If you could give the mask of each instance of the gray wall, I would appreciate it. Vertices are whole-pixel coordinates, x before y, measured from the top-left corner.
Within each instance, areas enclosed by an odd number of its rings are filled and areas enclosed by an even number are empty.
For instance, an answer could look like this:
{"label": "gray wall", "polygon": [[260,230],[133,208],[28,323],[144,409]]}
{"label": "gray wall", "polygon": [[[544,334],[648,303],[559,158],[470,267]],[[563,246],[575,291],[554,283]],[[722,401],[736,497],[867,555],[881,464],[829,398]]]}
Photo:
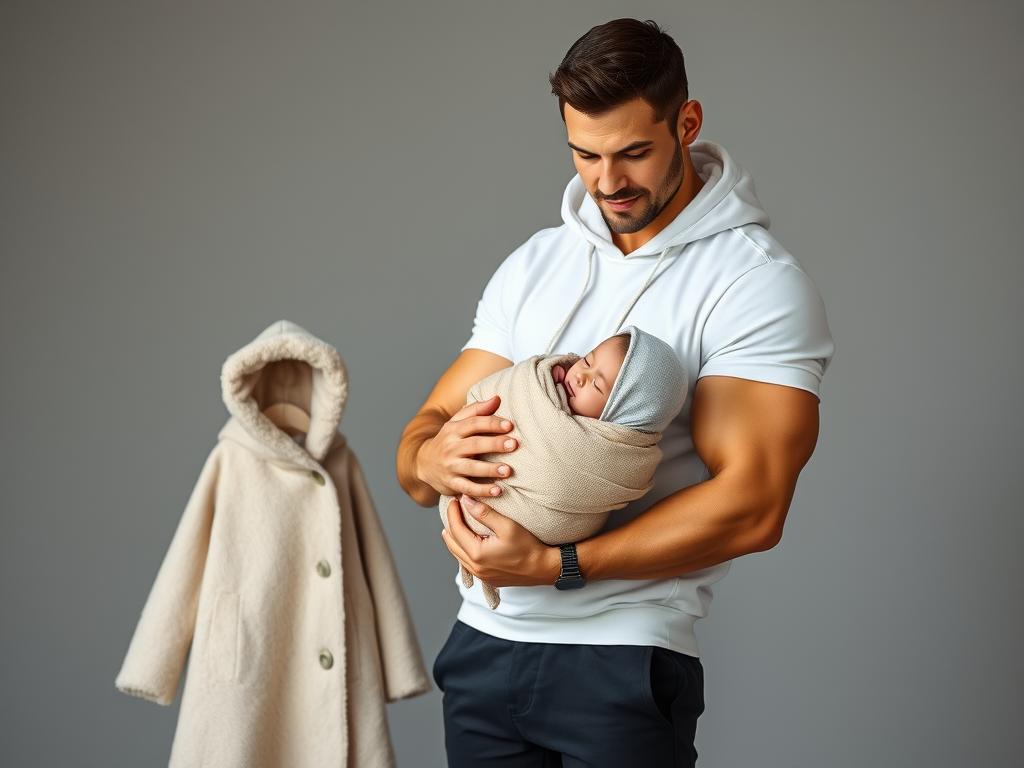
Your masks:
{"label": "gray wall", "polygon": [[[336,344],[350,368],[351,398],[342,426],[363,462],[401,570],[428,665],[450,629],[458,603],[454,562],[441,542],[436,511],[415,506],[396,484],[392,460],[399,433],[468,336],[479,291],[500,260],[537,229],[559,224],[559,200],[573,167],[546,75],[587,28],[622,15],[657,19],[681,44],[706,119],[702,136],[720,141],[753,175],[778,237],[801,261],[823,293],[838,351],[824,382],[820,442],[801,479],[780,546],[735,561],[698,630],[707,675],[706,706],[696,737],[701,766],[1008,766],[1021,752],[1021,582],[1022,505],[1019,306],[1010,297],[1022,287],[1022,15],[1019,4],[990,2],[412,3],[352,7],[326,3],[4,2],[0,7],[0,218],[2,343],[2,730],[0,764],[9,765],[156,766],[166,761],[177,713],[115,692],[112,680],[201,463],[225,417],[217,376],[224,358],[275,318],[293,319]],[[441,765],[444,756],[440,698],[436,691],[388,709],[401,766]]]}

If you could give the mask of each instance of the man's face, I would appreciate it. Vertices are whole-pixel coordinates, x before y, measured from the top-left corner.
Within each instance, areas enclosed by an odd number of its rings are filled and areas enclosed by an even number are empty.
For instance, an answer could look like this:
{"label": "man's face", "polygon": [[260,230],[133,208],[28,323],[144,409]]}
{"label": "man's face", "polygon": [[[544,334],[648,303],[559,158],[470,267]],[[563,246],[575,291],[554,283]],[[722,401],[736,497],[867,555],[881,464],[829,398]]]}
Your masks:
{"label": "man's face", "polygon": [[[587,189],[598,205],[610,231],[621,234],[638,232],[652,222],[671,200],[683,181],[684,165],[682,144],[669,133],[669,120],[676,120],[676,115],[658,123],[653,122],[653,108],[639,97],[594,119],[566,104],[564,108],[568,142],[573,151],[573,162]],[[615,205],[613,201],[630,201],[623,205]]]}

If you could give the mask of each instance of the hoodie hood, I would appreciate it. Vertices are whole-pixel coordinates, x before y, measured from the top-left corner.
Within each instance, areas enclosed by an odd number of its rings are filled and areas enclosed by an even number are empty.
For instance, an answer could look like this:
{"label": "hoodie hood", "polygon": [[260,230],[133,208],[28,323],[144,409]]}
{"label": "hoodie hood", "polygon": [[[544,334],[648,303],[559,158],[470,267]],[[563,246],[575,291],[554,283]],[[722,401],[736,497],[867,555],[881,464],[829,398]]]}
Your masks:
{"label": "hoodie hood", "polygon": [[563,193],[561,213],[564,223],[587,244],[587,271],[578,299],[551,340],[547,350],[549,355],[582,300],[589,282],[594,252],[618,261],[654,262],[646,281],[634,297],[626,304],[618,322],[608,335],[612,335],[618,331],[632,307],[651,283],[662,261],[670,261],[679,255],[687,244],[745,224],[755,223],[768,228],[770,220],[757,197],[751,175],[737,164],[720,144],[707,140],[696,140],[690,144],[689,150],[694,169],[705,184],[686,207],[653,238],[628,254],[623,254],[613,240],[600,208],[587,190],[579,174],[570,179]]}
{"label": "hoodie hood", "polygon": [[[245,445],[266,458],[316,469],[330,450],[346,440],[338,430],[348,395],[348,377],[344,362],[335,348],[295,323],[282,319],[271,324],[254,339],[225,359],[221,374],[222,397],[231,417],[218,435]],[[303,409],[310,417],[310,428],[300,443],[268,418],[262,411],[276,403],[291,403]]]}

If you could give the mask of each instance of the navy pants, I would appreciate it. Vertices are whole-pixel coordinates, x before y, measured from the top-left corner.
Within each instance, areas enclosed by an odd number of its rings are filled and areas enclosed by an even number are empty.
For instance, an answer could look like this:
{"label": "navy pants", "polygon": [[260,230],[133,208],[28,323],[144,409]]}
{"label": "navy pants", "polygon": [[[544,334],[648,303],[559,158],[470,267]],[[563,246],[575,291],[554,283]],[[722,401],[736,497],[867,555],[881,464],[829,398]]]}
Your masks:
{"label": "navy pants", "polygon": [[445,743],[449,768],[515,767],[616,768],[631,766],[650,768],[695,766],[697,754],[694,744],[697,721],[704,708],[702,662],[696,657],[656,646],[568,644],[512,641],[494,637],[457,620],[433,664],[434,681],[443,692]]}

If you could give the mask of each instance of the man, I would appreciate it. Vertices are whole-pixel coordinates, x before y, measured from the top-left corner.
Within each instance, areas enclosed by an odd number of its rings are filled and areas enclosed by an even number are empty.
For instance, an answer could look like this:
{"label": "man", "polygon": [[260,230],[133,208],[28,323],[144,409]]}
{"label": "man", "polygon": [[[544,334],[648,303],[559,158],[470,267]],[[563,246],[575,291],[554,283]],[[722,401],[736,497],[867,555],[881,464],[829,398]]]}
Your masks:
{"label": "man", "polygon": [[[591,29],[573,45],[552,77],[577,173],[564,190],[563,225],[538,231],[504,260],[482,291],[470,339],[404,430],[397,451],[398,482],[420,506],[436,506],[440,492],[460,497],[463,506],[496,534],[483,539],[470,530],[455,498],[447,511],[451,533],[442,533],[450,553],[477,577],[471,589],[456,581],[464,600],[450,635],[434,664],[434,679],[442,690],[449,766],[694,766],[696,722],[703,710],[703,670],[693,630],[694,621],[707,614],[713,584],[725,575],[733,557],[770,549],[778,543],[800,471],[818,440],[818,388],[835,350],[819,292],[794,257],[769,232],[752,180],[721,146],[697,139],[702,123],[701,104],[689,98],[682,52],[654,22],[619,19]],[[515,429],[498,415],[498,398],[465,405],[466,391],[477,379],[533,355],[584,351],[630,322],[672,344],[689,375],[687,403],[662,438],[663,457],[648,495],[612,513],[603,532],[574,545],[548,546],[482,501],[500,492],[500,479],[515,473]],[[501,588],[501,604],[492,611],[481,596],[480,580]],[[593,371],[586,366],[573,383],[574,391],[593,385]],[[473,457],[482,453],[507,451],[508,462],[484,462]]]}

